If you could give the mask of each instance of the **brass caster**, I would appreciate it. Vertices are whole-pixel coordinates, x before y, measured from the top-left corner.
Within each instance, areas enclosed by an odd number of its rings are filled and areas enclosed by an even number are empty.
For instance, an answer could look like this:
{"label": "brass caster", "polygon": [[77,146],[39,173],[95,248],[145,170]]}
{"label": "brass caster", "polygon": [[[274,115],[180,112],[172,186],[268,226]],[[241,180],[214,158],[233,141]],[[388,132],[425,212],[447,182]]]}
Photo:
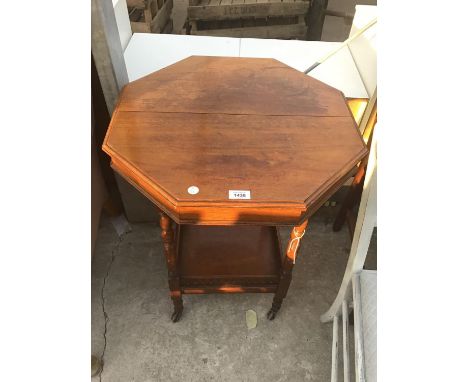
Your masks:
{"label": "brass caster", "polygon": [[182,310],[178,311],[174,311],[171,316],[172,323],[173,321],[174,323],[179,321],[182,315]]}
{"label": "brass caster", "polygon": [[267,314],[267,318],[270,320],[274,320],[275,316],[276,318],[276,313],[278,312],[276,312],[272,309],[271,308]]}

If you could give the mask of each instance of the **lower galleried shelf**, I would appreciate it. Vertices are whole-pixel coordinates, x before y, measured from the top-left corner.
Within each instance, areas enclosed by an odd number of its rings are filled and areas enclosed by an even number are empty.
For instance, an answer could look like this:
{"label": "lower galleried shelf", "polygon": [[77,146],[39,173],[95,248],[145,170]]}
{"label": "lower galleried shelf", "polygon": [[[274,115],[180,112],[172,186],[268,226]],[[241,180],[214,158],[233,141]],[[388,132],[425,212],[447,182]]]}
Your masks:
{"label": "lower galleried shelf", "polygon": [[276,227],[254,226],[207,226],[179,225],[178,230],[178,271],[180,279],[180,286],[182,293],[189,294],[214,293],[239,293],[257,292],[275,293],[279,282],[281,269],[281,248]]}

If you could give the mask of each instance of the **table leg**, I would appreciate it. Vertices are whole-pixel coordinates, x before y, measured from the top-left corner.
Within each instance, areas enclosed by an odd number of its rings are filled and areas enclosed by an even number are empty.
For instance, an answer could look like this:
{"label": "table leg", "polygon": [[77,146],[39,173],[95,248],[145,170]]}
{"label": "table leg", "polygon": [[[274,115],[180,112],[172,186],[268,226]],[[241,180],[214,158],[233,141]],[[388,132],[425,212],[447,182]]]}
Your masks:
{"label": "table leg", "polygon": [[273,300],[272,306],[267,315],[269,320],[273,320],[281,307],[282,301],[286,297],[292,278],[292,272],[299,247],[301,238],[303,237],[308,223],[307,220],[300,225],[295,227],[294,227],[291,233],[285,257],[284,256],[279,284]]}
{"label": "table leg", "polygon": [[341,230],[342,227],[346,220],[348,214],[353,208],[357,203],[359,203],[362,192],[366,170],[367,163],[366,161],[362,161],[355,176],[351,185],[344,199],[333,224],[333,231],[337,232]]}
{"label": "table leg", "polygon": [[166,259],[168,271],[168,279],[170,294],[174,307],[174,311],[171,317],[172,322],[177,322],[181,317],[183,309],[183,304],[180,286],[180,282],[176,260],[177,259],[174,240],[174,232],[171,219],[161,211],[160,218],[161,235],[164,247],[164,252]]}

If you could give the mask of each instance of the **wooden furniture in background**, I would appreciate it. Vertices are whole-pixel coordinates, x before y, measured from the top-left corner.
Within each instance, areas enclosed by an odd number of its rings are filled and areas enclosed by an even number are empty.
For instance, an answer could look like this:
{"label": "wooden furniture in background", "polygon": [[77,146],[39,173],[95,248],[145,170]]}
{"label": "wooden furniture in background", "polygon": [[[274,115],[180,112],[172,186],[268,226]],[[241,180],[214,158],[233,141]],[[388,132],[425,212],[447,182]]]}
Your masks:
{"label": "wooden furniture in background", "polygon": [[122,200],[118,189],[114,173],[110,167],[109,157],[100,149],[102,145],[110,120],[110,116],[93,55],[91,58],[91,158],[91,233],[92,255],[94,250],[95,242],[98,232],[100,219],[102,210],[112,215],[117,216],[121,214],[123,210]]}
{"label": "wooden furniture in background", "polygon": [[[309,218],[349,177],[358,162],[366,156],[367,149],[351,113],[341,92],[274,59],[193,56],[129,84],[123,89],[102,149],[110,155],[113,168],[152,201],[161,212],[160,224],[168,270],[170,294],[174,305],[173,321],[179,320],[183,310],[182,293],[226,293],[269,292],[275,295],[267,318],[274,319],[288,290],[298,249]],[[277,228],[280,224],[293,226],[285,255],[282,257]],[[250,194],[248,198],[231,198],[233,194]]]}
{"label": "wooden furniture in background", "polygon": [[326,16],[338,17],[344,19],[345,25],[351,25],[352,21],[354,15],[344,12],[332,10],[327,9],[328,5],[328,0],[312,0],[310,9],[307,16],[307,23],[308,27],[307,32],[307,40],[321,41],[322,37],[323,27]]}
{"label": "wooden furniture in background", "polygon": [[309,7],[309,0],[287,0],[283,1],[277,0],[190,0],[187,12],[187,34],[215,36],[262,38],[282,38],[286,39],[305,38],[306,28],[305,20]]}
{"label": "wooden furniture in background", "polygon": [[135,33],[172,33],[173,24],[171,16],[173,5],[173,0],[127,0],[127,4],[131,26],[132,32]]}

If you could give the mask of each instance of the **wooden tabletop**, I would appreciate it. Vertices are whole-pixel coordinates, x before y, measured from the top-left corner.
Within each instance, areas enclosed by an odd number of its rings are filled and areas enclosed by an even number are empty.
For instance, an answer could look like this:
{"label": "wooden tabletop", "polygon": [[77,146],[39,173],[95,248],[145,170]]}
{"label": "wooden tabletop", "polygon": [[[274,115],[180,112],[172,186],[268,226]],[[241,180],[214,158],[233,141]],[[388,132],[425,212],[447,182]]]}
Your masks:
{"label": "wooden tabletop", "polygon": [[[178,223],[203,224],[297,224],[309,216],[346,181],[354,167],[365,155],[367,150],[341,92],[290,67],[273,59],[193,56],[128,84],[122,91],[119,103],[114,112],[103,147],[111,157],[113,168],[148,197]],[[250,191],[250,199],[229,199],[230,190]]]}

